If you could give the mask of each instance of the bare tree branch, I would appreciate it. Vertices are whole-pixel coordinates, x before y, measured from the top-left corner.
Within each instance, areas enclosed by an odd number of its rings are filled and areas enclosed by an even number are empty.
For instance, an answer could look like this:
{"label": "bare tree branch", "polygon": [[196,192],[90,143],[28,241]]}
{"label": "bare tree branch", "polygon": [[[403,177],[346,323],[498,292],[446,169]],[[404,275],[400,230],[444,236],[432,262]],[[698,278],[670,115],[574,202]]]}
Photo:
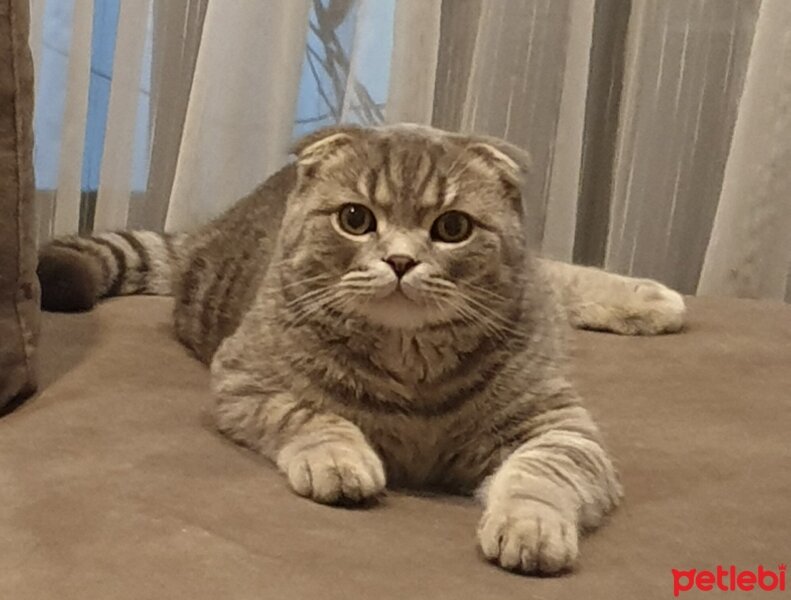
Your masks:
{"label": "bare tree branch", "polygon": [[[310,31],[321,44],[324,51],[324,57],[308,43],[307,54],[308,64],[317,87],[319,95],[326,104],[329,112],[337,123],[343,116],[343,109],[346,99],[347,90],[351,90],[357,102],[349,102],[349,107],[359,120],[365,124],[381,123],[384,119],[383,109],[375,102],[367,89],[351,72],[351,62],[336,31],[349,16],[356,0],[330,0],[326,5],[320,0],[313,0],[315,23],[310,23]],[[333,89],[334,97],[324,88],[328,80]],[[324,73],[324,78],[319,71],[319,65]]]}

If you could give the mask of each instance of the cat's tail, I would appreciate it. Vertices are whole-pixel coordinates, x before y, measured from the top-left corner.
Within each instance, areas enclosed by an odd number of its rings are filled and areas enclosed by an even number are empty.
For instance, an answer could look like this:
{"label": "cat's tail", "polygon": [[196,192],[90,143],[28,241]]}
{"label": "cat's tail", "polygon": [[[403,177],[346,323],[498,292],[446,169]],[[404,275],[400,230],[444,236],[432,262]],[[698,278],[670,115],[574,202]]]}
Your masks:
{"label": "cat's tail", "polygon": [[170,295],[188,239],[188,234],[164,234],[146,231],[122,231],[88,236],[67,236],[55,238],[40,249],[38,271],[42,292],[42,309],[50,311],[73,312],[90,310],[99,298],[135,294]]}

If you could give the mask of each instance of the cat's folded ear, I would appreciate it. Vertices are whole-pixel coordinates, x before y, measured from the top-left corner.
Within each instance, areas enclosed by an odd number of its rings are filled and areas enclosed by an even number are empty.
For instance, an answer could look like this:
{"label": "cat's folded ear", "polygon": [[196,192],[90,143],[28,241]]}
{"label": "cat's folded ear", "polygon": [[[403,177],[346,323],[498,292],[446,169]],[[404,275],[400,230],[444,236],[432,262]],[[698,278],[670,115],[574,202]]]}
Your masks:
{"label": "cat's folded ear", "polygon": [[529,154],[524,150],[504,140],[495,137],[485,136],[468,135],[456,137],[463,143],[467,151],[473,153],[515,185],[520,186],[524,183],[531,168],[531,160]]}
{"label": "cat's folded ear", "polygon": [[292,146],[291,153],[295,155],[298,163],[302,166],[309,166],[326,159],[337,153],[343,148],[351,144],[365,135],[365,129],[352,125],[343,125],[341,126],[333,126],[321,129],[305,136],[299,140]]}

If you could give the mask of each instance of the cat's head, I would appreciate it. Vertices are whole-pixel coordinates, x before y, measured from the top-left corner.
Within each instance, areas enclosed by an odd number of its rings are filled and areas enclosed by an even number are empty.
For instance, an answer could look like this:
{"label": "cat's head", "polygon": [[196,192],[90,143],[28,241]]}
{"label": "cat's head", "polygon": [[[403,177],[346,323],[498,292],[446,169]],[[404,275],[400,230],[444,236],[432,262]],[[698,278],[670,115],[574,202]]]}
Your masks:
{"label": "cat's head", "polygon": [[376,325],[393,328],[418,328],[440,323],[477,320],[484,324],[501,320],[517,300],[526,255],[520,187],[525,168],[525,154],[500,140],[461,136],[426,127],[402,126],[368,129],[348,127],[326,129],[307,137],[296,145],[297,183],[289,199],[280,239],[281,283],[284,295],[298,313],[324,312],[342,317],[355,316]]}

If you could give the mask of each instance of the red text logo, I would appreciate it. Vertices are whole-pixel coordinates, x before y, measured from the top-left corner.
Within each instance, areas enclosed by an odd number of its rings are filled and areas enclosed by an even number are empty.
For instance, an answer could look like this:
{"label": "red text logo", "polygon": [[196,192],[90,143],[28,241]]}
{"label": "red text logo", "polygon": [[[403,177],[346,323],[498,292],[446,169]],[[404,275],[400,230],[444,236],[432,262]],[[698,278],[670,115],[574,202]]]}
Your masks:
{"label": "red text logo", "polygon": [[705,591],[717,590],[726,591],[750,591],[754,590],[773,591],[786,591],[786,564],[780,564],[775,571],[759,565],[756,570],[739,570],[735,566],[725,567],[719,564],[715,570],[698,570],[694,569],[684,570],[672,569],[674,597],[678,597],[681,593],[694,589]]}

